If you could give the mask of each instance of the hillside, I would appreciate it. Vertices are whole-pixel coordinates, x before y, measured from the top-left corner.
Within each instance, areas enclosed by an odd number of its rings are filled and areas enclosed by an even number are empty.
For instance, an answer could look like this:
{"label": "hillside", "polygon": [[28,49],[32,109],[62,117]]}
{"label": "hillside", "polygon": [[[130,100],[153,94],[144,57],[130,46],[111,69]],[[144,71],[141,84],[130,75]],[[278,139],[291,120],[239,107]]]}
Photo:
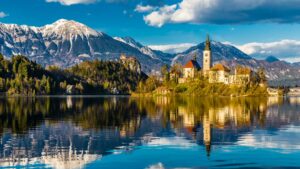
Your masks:
{"label": "hillside", "polygon": [[47,69],[23,56],[13,56],[11,60],[5,60],[0,53],[0,91],[1,95],[24,95],[26,96],[52,94],[128,94],[136,89],[138,82],[145,79],[146,75],[142,72],[135,71],[120,62],[93,60],[95,61],[85,61],[79,64],[73,66],[67,69],[61,69],[55,66],[47,67]]}

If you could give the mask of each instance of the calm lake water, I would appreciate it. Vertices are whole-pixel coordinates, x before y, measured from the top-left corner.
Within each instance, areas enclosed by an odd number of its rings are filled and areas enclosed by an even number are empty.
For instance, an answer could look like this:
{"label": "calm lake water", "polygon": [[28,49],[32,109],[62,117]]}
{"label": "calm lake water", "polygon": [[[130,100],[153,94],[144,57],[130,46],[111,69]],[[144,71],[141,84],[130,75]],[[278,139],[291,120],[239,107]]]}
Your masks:
{"label": "calm lake water", "polygon": [[67,169],[84,168],[119,169],[162,169],[185,168],[300,168],[300,98],[295,97],[287,98],[182,98],[169,98],[165,97],[151,98],[105,97],[43,97],[39,98],[0,98],[0,168],[44,168]]}

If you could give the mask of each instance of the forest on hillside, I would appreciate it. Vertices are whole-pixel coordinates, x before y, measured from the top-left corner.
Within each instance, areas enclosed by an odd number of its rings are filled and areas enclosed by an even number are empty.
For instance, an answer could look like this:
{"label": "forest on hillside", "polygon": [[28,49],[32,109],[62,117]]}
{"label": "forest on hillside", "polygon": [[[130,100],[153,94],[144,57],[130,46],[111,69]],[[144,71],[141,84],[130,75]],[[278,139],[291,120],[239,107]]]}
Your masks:
{"label": "forest on hillside", "polygon": [[14,56],[9,60],[5,59],[0,53],[0,93],[3,95],[24,95],[28,96],[58,94],[128,94],[135,90],[139,82],[147,78],[147,77],[142,71],[142,73],[134,71],[119,62],[113,61],[102,61],[98,60],[90,61],[86,61],[65,69],[61,69],[56,66],[49,66],[45,68],[33,61],[30,61],[26,56]]}

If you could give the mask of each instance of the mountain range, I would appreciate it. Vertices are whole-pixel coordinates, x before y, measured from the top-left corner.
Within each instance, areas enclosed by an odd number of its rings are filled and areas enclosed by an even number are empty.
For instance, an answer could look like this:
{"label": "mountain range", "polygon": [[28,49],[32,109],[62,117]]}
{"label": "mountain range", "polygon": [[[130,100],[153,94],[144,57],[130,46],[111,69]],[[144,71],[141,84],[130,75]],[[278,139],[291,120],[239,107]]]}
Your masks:
{"label": "mountain range", "polygon": [[42,27],[37,27],[24,25],[8,24],[0,24],[0,53],[7,57],[11,57],[13,55],[24,55],[37,62],[45,66],[48,65],[57,65],[63,67],[67,67],[86,60],[100,59],[105,60],[114,60],[119,59],[120,55],[123,54],[136,57],[142,64],[142,69],[146,72],[150,72],[159,69],[163,64],[167,64],[165,60],[170,55],[161,52],[152,50],[146,47],[140,47],[138,43],[130,45],[130,39],[125,37],[123,41],[119,38],[115,39],[105,33],[94,30],[83,24],[70,20],[61,19],[52,24],[46,25]]}
{"label": "mountain range", "polygon": [[[143,71],[149,74],[159,72],[162,65],[171,65],[175,63],[185,64],[189,60],[196,56],[198,62],[202,64],[202,54],[204,47],[204,42],[190,48],[183,52],[176,54],[170,54],[155,50],[141,44],[130,37],[112,37],[103,32],[97,31],[81,23],[71,20],[60,19],[54,23],[40,27],[29,26],[25,25],[8,24],[0,23],[0,51],[7,59],[14,55],[24,55],[40,64],[44,66],[51,65],[57,65],[61,67],[68,67],[86,60],[92,60],[96,59],[107,60],[117,60],[123,54],[136,57],[141,63]],[[300,78],[300,64],[294,64],[283,61],[281,61],[272,55],[265,60],[258,60],[246,54],[233,46],[214,41],[211,42],[213,61],[215,63],[219,62],[225,64],[230,67],[237,65],[243,65],[248,66],[255,70],[261,67],[265,68],[267,75],[270,80],[279,80],[296,78]]]}

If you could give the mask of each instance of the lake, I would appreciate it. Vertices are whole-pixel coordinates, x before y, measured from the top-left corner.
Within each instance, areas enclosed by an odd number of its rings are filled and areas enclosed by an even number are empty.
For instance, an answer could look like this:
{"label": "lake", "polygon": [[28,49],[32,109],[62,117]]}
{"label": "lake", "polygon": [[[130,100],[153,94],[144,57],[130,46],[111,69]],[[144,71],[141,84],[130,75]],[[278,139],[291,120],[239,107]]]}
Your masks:
{"label": "lake", "polygon": [[202,168],[300,168],[300,98],[296,97],[279,98],[275,97],[265,98],[254,97],[250,98],[240,98],[176,97],[137,98],[123,97],[82,97],[62,96],[60,97],[46,97],[26,98],[18,97],[0,98],[0,168],[41,168],[72,169],[83,168],[92,169],[96,168],[107,169],[147,169]]}

